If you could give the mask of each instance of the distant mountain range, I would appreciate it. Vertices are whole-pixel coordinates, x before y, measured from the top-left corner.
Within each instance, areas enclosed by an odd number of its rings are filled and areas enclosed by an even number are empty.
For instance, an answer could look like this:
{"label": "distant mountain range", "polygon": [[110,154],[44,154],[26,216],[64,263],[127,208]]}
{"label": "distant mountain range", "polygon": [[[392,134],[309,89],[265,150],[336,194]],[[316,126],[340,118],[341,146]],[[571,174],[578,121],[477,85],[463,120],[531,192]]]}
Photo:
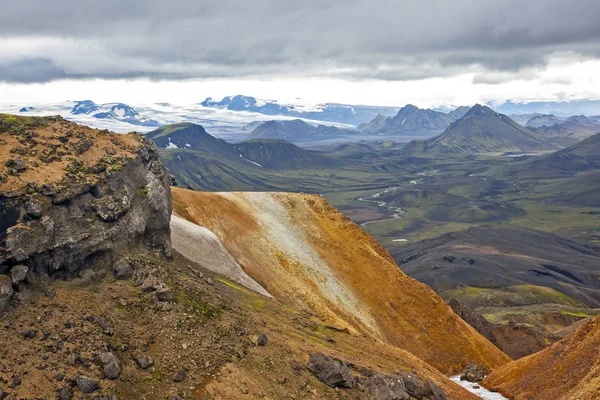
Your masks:
{"label": "distant mountain range", "polygon": [[539,127],[531,129],[541,134],[553,143],[561,147],[572,145],[597,133],[600,133],[600,121],[580,115],[581,116],[573,116],[551,125],[552,120],[550,120],[548,125],[545,124]]}
{"label": "distant mountain range", "polygon": [[237,95],[224,97],[222,100],[218,101],[209,97],[199,104],[205,107],[225,109],[233,111],[248,111],[255,112],[267,115],[274,115],[298,117],[319,121],[326,121],[354,125],[358,125],[374,118],[379,114],[392,115],[398,112],[398,107],[387,107],[371,106],[353,105],[333,103],[326,103],[307,106],[305,105],[280,103],[274,100],[263,100],[250,96]]}
{"label": "distant mountain range", "polygon": [[568,117],[574,115],[600,115],[600,100],[589,100],[579,100],[556,102],[519,102],[507,101],[503,103],[496,103],[490,102],[487,105],[498,113],[509,114],[552,114],[561,117]]}
{"label": "distant mountain range", "polygon": [[98,104],[90,100],[82,100],[80,101],[69,101],[61,103],[45,104],[41,104],[34,106],[27,105],[19,108],[15,106],[0,107],[1,111],[36,116],[59,115],[69,120],[102,129],[104,128],[115,129],[122,132],[126,132],[134,130],[139,127],[148,128],[152,128],[160,126],[161,122],[142,114],[136,109],[124,103],[112,103]]}
{"label": "distant mountain range", "polygon": [[468,153],[472,154],[489,153],[524,152],[546,150],[556,148],[550,144],[539,134],[521,126],[507,116],[498,113],[486,106],[476,104],[464,116],[454,122],[440,135],[424,141],[412,141],[404,148],[409,152],[440,153]]}
{"label": "distant mountain range", "polygon": [[354,135],[360,132],[352,129],[344,129],[331,126],[320,125],[316,126],[311,125],[299,119],[288,121],[267,121],[260,124],[253,129],[250,135],[251,138],[262,139],[279,139],[294,142],[312,141],[342,135]]}
{"label": "distant mountain range", "polygon": [[526,122],[525,126],[529,128],[538,128],[544,126],[550,126],[561,123],[566,119],[564,118],[557,117],[551,114],[541,114],[539,115],[535,115]]}
{"label": "distant mountain range", "polygon": [[420,135],[427,137],[443,132],[454,120],[463,116],[468,111],[469,107],[460,107],[448,113],[426,109],[422,109],[410,104],[400,109],[395,116],[391,117],[383,114],[379,114],[369,122],[361,124],[355,129],[321,125],[314,126],[300,119],[283,121],[272,120],[261,123],[248,124],[248,129],[252,128],[251,137],[256,138],[282,139],[297,143],[335,137],[342,135],[370,134],[387,135],[401,135],[405,134]]}
{"label": "distant mountain range", "polygon": [[[69,120],[102,129],[108,129],[123,133],[135,130],[145,132],[162,125],[184,122],[190,122],[202,125],[213,134],[228,138],[233,134],[249,133],[267,120],[288,121],[299,119],[311,126],[332,125],[342,130],[341,134],[347,134],[354,127],[363,134],[433,136],[443,132],[450,124],[463,116],[468,111],[468,107],[437,109],[422,109],[409,104],[403,107],[383,107],[328,103],[312,105],[292,104],[282,102],[261,100],[254,97],[238,95],[226,97],[219,101],[208,98],[200,104],[177,105],[162,102],[153,104],[133,105],[120,102],[108,103],[97,103],[91,100],[69,101],[58,103],[40,103],[0,105],[0,112],[36,116],[59,115]],[[573,115],[586,115],[590,120],[600,121],[600,101],[587,100],[574,102],[522,103],[509,102],[490,105],[493,110],[508,112],[511,119],[528,128],[549,127]],[[315,135],[314,129],[308,128],[311,132],[302,132],[300,136]],[[332,128],[328,135],[340,134]],[[319,128],[318,135],[322,135],[325,128]],[[283,137],[277,134],[273,137]]]}
{"label": "distant mountain range", "polygon": [[140,115],[134,108],[122,103],[115,103],[97,104],[90,100],[85,100],[81,101],[76,101],[71,111],[71,114],[76,115],[86,114],[98,119],[111,119],[127,123],[133,125],[156,127],[160,126],[160,123],[152,119]]}
{"label": "distant mountain range", "polygon": [[387,134],[417,134],[430,135],[443,132],[452,122],[465,115],[469,108],[467,107],[460,107],[448,113],[427,109],[422,109],[413,105],[409,104],[399,110],[399,112],[393,117],[384,118],[381,114],[368,123],[360,125],[359,128],[366,133]]}
{"label": "distant mountain range", "polygon": [[233,144],[214,137],[206,132],[202,126],[190,123],[179,123],[165,126],[148,133],[147,137],[151,138],[159,148],[163,160],[179,184],[205,190],[223,190],[228,187],[238,190],[242,188],[255,189],[257,182],[261,181],[261,187],[276,190],[277,186],[270,187],[263,174],[267,172],[303,168],[324,168],[338,165],[339,161],[317,152],[302,149],[287,141],[268,139],[255,139]]}

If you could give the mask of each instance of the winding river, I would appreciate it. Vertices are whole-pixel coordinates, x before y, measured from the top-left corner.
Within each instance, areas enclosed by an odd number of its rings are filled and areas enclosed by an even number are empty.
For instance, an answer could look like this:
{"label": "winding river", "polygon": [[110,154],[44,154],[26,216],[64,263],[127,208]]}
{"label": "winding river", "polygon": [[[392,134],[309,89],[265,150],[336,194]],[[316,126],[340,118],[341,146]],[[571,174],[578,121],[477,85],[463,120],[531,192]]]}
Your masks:
{"label": "winding river", "polygon": [[401,208],[397,207],[392,207],[386,206],[386,202],[384,202],[378,199],[380,195],[396,190],[399,187],[390,187],[383,191],[372,195],[366,198],[358,198],[357,200],[362,202],[375,203],[380,207],[385,207],[393,211],[392,217],[384,219],[364,222],[359,226],[366,226],[366,225],[378,223],[400,219],[405,212]]}

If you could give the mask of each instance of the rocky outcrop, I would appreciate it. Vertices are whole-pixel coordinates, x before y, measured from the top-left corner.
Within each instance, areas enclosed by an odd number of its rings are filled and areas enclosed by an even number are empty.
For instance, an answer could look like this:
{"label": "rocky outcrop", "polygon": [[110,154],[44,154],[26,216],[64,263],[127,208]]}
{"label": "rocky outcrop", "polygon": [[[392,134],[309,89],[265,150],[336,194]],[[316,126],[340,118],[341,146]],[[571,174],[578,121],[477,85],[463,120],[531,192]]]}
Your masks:
{"label": "rocky outcrop", "polygon": [[446,400],[446,396],[443,390],[439,386],[428,380],[422,382],[413,375],[403,372],[399,372],[395,374],[375,374],[367,379],[364,385],[364,390],[370,399],[379,400],[410,400],[414,399],[421,400]]}
{"label": "rocky outcrop", "polygon": [[9,305],[14,292],[12,285],[12,279],[7,275],[0,275],[0,313],[4,311]]}
{"label": "rocky outcrop", "polygon": [[483,381],[486,375],[486,372],[482,370],[475,364],[470,364],[463,370],[460,376],[460,380],[464,380],[475,383],[479,383]]}
{"label": "rocky outcrop", "polygon": [[356,383],[354,378],[350,373],[349,369],[345,363],[339,360],[334,360],[330,357],[323,354],[317,353],[311,355],[309,361],[307,368],[312,373],[322,382],[328,386],[334,388],[340,387],[345,388],[350,388],[354,387]]}
{"label": "rocky outcrop", "polygon": [[[63,157],[43,167],[32,169],[0,185],[0,274],[5,274],[2,283],[10,278],[15,289],[24,284],[43,286],[51,279],[75,277],[87,268],[111,267],[123,253],[145,253],[150,251],[169,256],[171,251],[169,225],[171,209],[170,176],[159,159],[153,143],[138,135],[118,135],[105,131],[91,130],[73,134],[72,130],[79,128],[59,119],[51,119],[32,130],[28,130],[26,120],[21,128],[10,127],[0,132],[9,141],[17,137],[20,143],[28,143],[28,155],[44,153],[49,149],[60,149],[55,153]],[[57,134],[63,131],[71,132],[73,139],[82,136],[69,147],[69,136],[62,148],[55,144]],[[22,164],[18,159],[9,159],[11,168],[18,172]],[[7,289],[0,294],[0,309],[10,296]],[[37,138],[29,143],[25,139],[27,135]],[[111,143],[111,147],[103,147],[105,142]],[[33,164],[29,157],[24,163]],[[46,176],[47,171],[55,174]]]}
{"label": "rocky outcrop", "polygon": [[391,374],[376,373],[365,368],[351,365],[356,370],[361,372],[362,376],[354,376],[351,372],[348,364],[342,360],[335,359],[320,353],[311,354],[307,368],[311,372],[323,383],[332,388],[353,388],[358,386],[361,392],[365,393],[369,399],[380,400],[446,400],[446,395],[442,389],[430,380],[420,380],[416,375],[401,371]]}
{"label": "rocky outcrop", "polygon": [[223,275],[232,280],[256,292],[268,297],[272,297],[264,288],[248,275],[225,248],[216,235],[206,228],[197,225],[175,215],[172,215],[170,227],[171,227],[173,249],[188,259],[195,262],[208,269]]}

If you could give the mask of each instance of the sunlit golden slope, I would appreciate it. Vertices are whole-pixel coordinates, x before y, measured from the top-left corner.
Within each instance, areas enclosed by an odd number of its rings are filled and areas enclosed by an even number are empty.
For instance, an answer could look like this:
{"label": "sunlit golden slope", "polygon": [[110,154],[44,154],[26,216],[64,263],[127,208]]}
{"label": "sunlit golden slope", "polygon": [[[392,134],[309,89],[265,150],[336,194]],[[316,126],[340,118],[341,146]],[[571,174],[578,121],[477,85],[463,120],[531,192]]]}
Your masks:
{"label": "sunlit golden slope", "polygon": [[488,387],[497,387],[504,394],[515,400],[591,400],[600,399],[600,316],[586,321],[574,332],[552,346],[528,357],[507,364],[487,377],[485,384]]}
{"label": "sunlit golden slope", "polygon": [[278,193],[206,193],[173,189],[173,208],[175,213],[214,232],[245,271],[277,299],[297,308],[304,309],[334,324],[349,328],[353,333],[371,336],[407,350],[444,372],[451,373],[471,362],[494,368],[508,362],[509,358],[463,321],[429,288],[402,273],[382,246],[319,196],[313,195]]}

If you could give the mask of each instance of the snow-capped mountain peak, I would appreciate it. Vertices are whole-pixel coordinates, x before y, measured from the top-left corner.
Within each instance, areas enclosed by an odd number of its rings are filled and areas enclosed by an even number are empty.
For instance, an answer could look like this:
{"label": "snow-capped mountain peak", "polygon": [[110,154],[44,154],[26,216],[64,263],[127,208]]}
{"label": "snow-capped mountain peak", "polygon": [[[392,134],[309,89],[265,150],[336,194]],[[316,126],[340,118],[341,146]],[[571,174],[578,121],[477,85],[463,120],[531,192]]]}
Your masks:
{"label": "snow-capped mountain peak", "polygon": [[233,96],[227,96],[219,101],[209,97],[200,103],[202,107],[225,109],[232,111],[247,111],[260,113],[266,115],[277,115],[304,118],[319,121],[326,121],[353,125],[357,125],[371,120],[379,114],[392,115],[397,114],[398,108],[339,104],[335,103],[311,104],[305,102],[299,101],[292,104],[280,102],[273,100],[263,100],[250,96],[237,95]]}
{"label": "snow-capped mountain peak", "polygon": [[71,114],[78,115],[85,114],[97,119],[111,119],[128,123],[134,125],[155,127],[160,125],[158,122],[146,117],[140,115],[135,109],[124,103],[108,103],[99,105],[90,100],[85,100],[81,101],[76,101],[71,110]]}

